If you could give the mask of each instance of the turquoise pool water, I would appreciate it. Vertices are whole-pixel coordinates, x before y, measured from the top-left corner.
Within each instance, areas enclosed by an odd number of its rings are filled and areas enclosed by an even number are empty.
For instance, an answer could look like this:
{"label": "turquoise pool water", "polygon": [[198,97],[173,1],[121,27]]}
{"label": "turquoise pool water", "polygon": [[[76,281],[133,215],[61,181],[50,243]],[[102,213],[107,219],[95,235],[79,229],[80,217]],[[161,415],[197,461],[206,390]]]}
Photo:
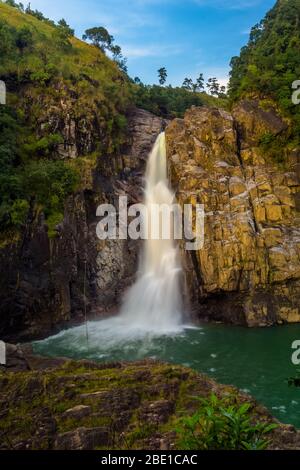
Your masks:
{"label": "turquoise pool water", "polygon": [[[282,421],[300,427],[300,389],[288,386],[287,378],[297,373],[297,367],[292,364],[291,359],[292,352],[291,345],[293,341],[300,338],[300,325],[292,325],[263,329],[249,329],[230,326],[206,324],[198,328],[188,328],[170,335],[156,336],[149,334],[125,333],[125,329],[116,327],[115,332],[112,323],[117,319],[88,323],[89,339],[87,343],[84,325],[66,330],[57,335],[33,344],[35,352],[50,356],[63,356],[78,359],[86,358],[99,361],[134,360],[150,357],[184,365],[207,374],[222,383],[234,385],[249,393],[270,410],[272,414]],[[109,328],[105,326],[109,323]]]}

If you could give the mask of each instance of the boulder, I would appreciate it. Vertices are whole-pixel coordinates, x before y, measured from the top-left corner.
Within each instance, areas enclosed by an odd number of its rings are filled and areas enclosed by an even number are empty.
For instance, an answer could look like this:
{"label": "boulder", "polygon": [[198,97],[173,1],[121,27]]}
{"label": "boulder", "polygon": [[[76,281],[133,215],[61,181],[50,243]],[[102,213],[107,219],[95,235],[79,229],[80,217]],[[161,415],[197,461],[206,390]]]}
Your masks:
{"label": "boulder", "polygon": [[67,410],[63,413],[63,418],[68,419],[68,418],[72,418],[78,420],[87,416],[92,413],[90,412],[92,411],[90,406],[82,405],[76,405],[76,406]]}

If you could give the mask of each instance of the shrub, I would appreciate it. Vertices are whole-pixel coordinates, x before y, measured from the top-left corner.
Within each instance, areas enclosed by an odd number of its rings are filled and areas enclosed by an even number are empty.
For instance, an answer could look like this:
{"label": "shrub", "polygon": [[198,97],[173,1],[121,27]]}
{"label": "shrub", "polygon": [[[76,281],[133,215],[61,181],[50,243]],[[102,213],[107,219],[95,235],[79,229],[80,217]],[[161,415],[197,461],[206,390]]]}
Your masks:
{"label": "shrub", "polygon": [[26,144],[24,144],[24,150],[31,158],[35,156],[40,157],[47,156],[57,149],[57,145],[63,142],[62,136],[59,134],[50,134],[37,140],[35,136],[31,136]]}
{"label": "shrub", "polygon": [[14,226],[18,226],[23,225],[25,221],[28,214],[29,208],[29,203],[27,200],[23,199],[18,199],[13,202],[10,212],[10,215],[12,223]]}
{"label": "shrub", "polygon": [[60,223],[62,222],[63,218],[64,217],[62,212],[53,212],[47,217],[46,222],[48,226],[48,234],[49,238],[53,238],[57,235],[56,226]]}
{"label": "shrub", "polygon": [[251,407],[251,403],[245,403],[241,405],[235,403],[233,399],[229,397],[220,400],[216,395],[212,394],[208,399],[197,399],[200,403],[197,412],[189,417],[185,417],[181,419],[177,428],[180,447],[186,450],[265,450],[270,442],[264,438],[268,433],[277,427],[277,425],[258,422],[252,424],[252,417],[250,411]]}
{"label": "shrub", "polygon": [[21,52],[22,53],[27,48],[31,48],[33,44],[33,36],[31,30],[27,27],[23,27],[17,32],[16,36],[16,40],[15,38],[16,45]]}
{"label": "shrub", "polygon": [[53,210],[63,209],[63,205],[65,198],[75,190],[79,181],[77,173],[63,162],[61,161],[40,160],[36,162],[30,162],[22,169],[20,174],[22,179],[23,187],[25,193],[36,200],[36,202],[44,207],[46,212],[50,213]]}
{"label": "shrub", "polygon": [[12,53],[14,49],[15,45],[14,37],[15,29],[10,26],[5,22],[1,20],[0,23],[0,52],[1,60],[10,56]]}
{"label": "shrub", "polygon": [[277,163],[279,165],[284,165],[286,161],[285,157],[286,153],[285,149],[288,144],[288,136],[284,135],[275,135],[269,132],[264,134],[260,137],[259,143],[259,147],[262,149],[263,157],[270,161]]}
{"label": "shrub", "polygon": [[174,88],[170,86],[166,87],[159,86],[157,85],[149,86],[141,84],[133,84],[132,87],[135,102],[137,106],[147,110],[165,118],[182,117],[187,109],[193,105],[198,106],[204,105],[203,94],[199,93],[195,93],[179,87]]}

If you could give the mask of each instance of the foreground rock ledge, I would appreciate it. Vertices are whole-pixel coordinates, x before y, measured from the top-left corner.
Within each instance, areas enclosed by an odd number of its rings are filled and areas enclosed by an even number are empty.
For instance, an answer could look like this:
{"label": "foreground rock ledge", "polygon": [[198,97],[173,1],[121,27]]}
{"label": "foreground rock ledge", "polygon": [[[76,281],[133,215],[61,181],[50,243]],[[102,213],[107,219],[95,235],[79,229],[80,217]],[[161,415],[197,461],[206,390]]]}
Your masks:
{"label": "foreground rock ledge", "polygon": [[[61,358],[43,358],[32,354],[29,348],[7,345],[7,367],[0,367],[0,449],[61,449],[72,450],[95,449],[133,449],[160,450],[178,449],[174,429],[176,421],[180,416],[192,414],[197,404],[192,396],[209,396],[212,392],[219,396],[232,395],[238,403],[251,402],[253,419],[269,422],[277,422],[264,407],[257,404],[252,398],[232,387],[218,384],[210,378],[181,366],[166,364],[157,361],[149,360],[132,363],[120,363],[100,364],[88,361],[74,361]],[[292,426],[279,424],[278,428],[269,435],[271,449],[300,449],[300,433]]]}

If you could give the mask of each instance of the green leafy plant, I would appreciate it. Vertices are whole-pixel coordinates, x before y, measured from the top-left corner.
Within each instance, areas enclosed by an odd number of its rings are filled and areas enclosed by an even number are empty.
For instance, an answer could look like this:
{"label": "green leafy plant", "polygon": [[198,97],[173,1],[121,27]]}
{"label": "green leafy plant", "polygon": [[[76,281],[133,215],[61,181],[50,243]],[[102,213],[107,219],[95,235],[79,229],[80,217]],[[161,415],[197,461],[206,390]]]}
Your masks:
{"label": "green leafy plant", "polygon": [[26,48],[31,48],[33,45],[33,36],[31,30],[27,27],[23,27],[17,32],[15,42],[16,40],[16,45],[20,51],[22,54]]}
{"label": "green leafy plant", "polygon": [[261,136],[259,142],[259,146],[263,152],[263,156],[271,161],[275,162],[278,164],[285,164],[285,149],[288,143],[288,138],[284,135],[274,135],[273,133],[267,132]]}
{"label": "green leafy plant", "polygon": [[38,139],[33,135],[28,138],[28,142],[24,144],[24,151],[30,155],[31,157],[35,155],[39,156],[39,157],[43,156],[47,156],[56,150],[56,148],[59,144],[63,142],[63,137],[59,134],[49,134],[39,139]]}
{"label": "green leafy plant", "polygon": [[176,430],[179,438],[179,443],[180,447],[186,450],[257,450],[266,449],[269,443],[265,436],[278,426],[276,424],[272,424],[260,422],[253,423],[253,419],[250,411],[252,406],[250,403],[238,404],[230,397],[220,399],[213,393],[208,399],[196,398],[199,402],[199,408],[191,417],[185,417],[180,420]]}
{"label": "green leafy plant", "polygon": [[10,213],[12,224],[16,226],[22,225],[25,221],[29,211],[29,203],[27,200],[23,199],[16,199],[13,203],[11,207]]}

